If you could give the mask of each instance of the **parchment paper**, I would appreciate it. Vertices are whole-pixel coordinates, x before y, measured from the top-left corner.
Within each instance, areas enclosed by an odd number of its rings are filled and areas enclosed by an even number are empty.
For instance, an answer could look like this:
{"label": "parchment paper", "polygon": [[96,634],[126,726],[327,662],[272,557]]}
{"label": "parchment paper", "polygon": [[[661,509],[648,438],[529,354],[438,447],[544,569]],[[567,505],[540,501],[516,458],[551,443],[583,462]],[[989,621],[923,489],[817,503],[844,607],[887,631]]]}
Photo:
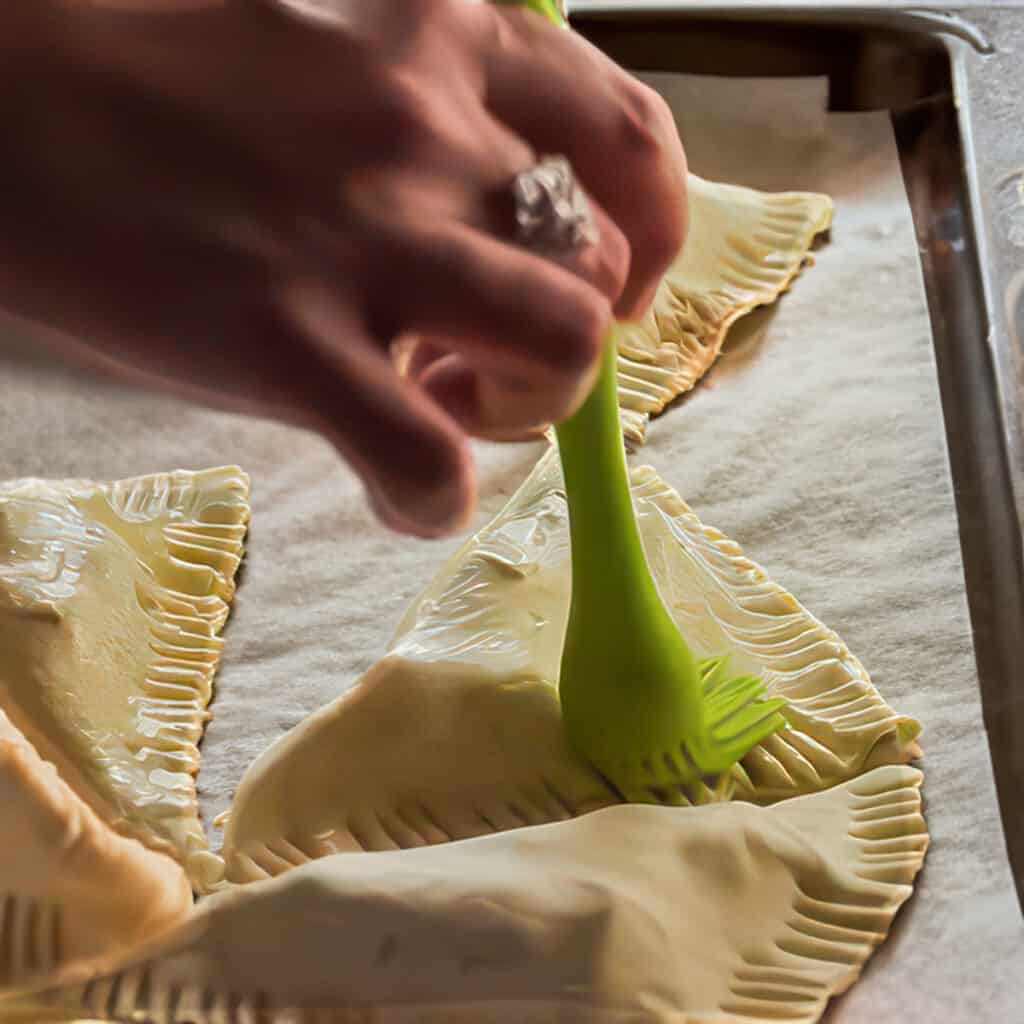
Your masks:
{"label": "parchment paper", "polygon": [[[928,319],[911,221],[887,114],[827,114],[824,80],[731,81],[648,75],[674,104],[696,173],[761,188],[826,190],[836,199],[835,228],[817,263],[778,306],[741,324],[707,382],[653,424],[639,460],[652,462],[708,522],[726,531],[850,644],[890,703],[924,722],[927,818],[934,841],[915,897],[860,982],[827,1015],[831,1024],[924,1021],[979,1024],[1024,1020],[1024,931],[1013,894],[981,717]],[[353,476],[321,439],[274,424],[208,411],[97,380],[47,360],[9,326],[0,328],[0,478],[23,475],[112,478],[165,469],[239,462],[253,477],[253,515],[248,558],[231,623],[199,782],[206,821],[225,808],[244,769],[266,744],[349,686],[382,652],[402,611],[459,540],[430,543],[394,538],[372,521]],[[479,522],[494,513],[535,463],[540,445],[478,447],[482,499]]]}

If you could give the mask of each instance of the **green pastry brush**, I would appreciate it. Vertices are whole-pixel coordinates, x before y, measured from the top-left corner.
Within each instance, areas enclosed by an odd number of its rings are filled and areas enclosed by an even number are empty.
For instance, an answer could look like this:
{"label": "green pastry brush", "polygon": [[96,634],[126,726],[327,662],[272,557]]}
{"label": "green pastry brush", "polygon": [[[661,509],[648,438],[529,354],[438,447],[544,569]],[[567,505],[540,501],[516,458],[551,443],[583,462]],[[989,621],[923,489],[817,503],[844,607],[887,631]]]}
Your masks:
{"label": "green pastry brush", "polygon": [[726,657],[697,661],[662,601],[646,561],[632,503],[618,409],[615,337],[607,343],[596,387],[576,414],[556,428],[570,517],[572,598],[560,669],[559,692],[567,734],[572,745],[596,767],[627,800],[677,802],[693,783],[727,773],[752,747],[785,725],[781,699],[764,699],[764,685],[751,675],[730,676]]}
{"label": "green pastry brush", "polygon": [[[726,657],[697,661],[662,601],[647,564],[633,509],[618,408],[615,333],[606,343],[596,387],[575,415],[556,427],[570,518],[572,581],[571,606],[560,669],[559,692],[569,742],[629,801],[681,802],[683,793],[702,780],[723,777],[751,748],[785,725],[781,699],[765,699],[763,682],[751,675],[730,676]],[[567,25],[557,0],[526,0],[524,4],[559,24]]]}

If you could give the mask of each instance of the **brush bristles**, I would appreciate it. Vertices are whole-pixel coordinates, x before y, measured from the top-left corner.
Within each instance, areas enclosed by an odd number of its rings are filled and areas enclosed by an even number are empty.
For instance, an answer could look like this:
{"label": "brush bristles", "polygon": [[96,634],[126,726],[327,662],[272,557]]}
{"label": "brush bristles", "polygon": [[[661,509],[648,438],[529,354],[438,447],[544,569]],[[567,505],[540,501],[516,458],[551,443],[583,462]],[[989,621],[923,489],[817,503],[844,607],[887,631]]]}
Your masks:
{"label": "brush bristles", "polygon": [[704,691],[705,737],[704,749],[699,751],[683,740],[676,749],[652,752],[635,765],[622,765],[609,779],[630,802],[687,803],[686,796],[704,785],[725,792],[727,774],[751,749],[788,724],[780,710],[786,705],[783,699],[765,697],[766,689],[759,677],[748,675],[729,676],[727,656],[705,659],[698,665]]}

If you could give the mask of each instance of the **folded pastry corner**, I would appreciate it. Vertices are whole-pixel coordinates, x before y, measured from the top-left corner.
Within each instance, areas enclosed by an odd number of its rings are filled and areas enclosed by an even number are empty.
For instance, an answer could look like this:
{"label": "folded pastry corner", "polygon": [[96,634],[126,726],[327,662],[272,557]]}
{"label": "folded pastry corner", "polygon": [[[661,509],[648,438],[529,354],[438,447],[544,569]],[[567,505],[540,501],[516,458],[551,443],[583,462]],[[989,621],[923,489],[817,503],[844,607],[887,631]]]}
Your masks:
{"label": "folded pastry corner", "polygon": [[224,847],[227,880],[238,883],[261,880],[331,853],[391,850],[430,845],[573,817],[619,801],[613,790],[565,744],[556,691],[550,684],[529,675],[499,675],[471,664],[415,661],[394,654],[377,663],[350,692],[319,710],[265,751],[247,770],[227,817]]}
{"label": "folded pastry corner", "polygon": [[180,920],[192,908],[192,889],[182,868],[174,860],[112,830],[73,791],[0,710],[0,982],[0,994],[29,989],[53,982],[72,966],[100,969]]}
{"label": "folded pastry corner", "polygon": [[248,518],[248,477],[235,466],[198,472],[179,471],[114,482],[19,480],[0,485],[0,706],[38,752],[101,819],[118,832],[181,861],[197,889],[205,889],[222,875],[221,861],[210,852],[198,815],[194,776],[198,770],[200,742],[223,642],[219,635],[228,615]]}

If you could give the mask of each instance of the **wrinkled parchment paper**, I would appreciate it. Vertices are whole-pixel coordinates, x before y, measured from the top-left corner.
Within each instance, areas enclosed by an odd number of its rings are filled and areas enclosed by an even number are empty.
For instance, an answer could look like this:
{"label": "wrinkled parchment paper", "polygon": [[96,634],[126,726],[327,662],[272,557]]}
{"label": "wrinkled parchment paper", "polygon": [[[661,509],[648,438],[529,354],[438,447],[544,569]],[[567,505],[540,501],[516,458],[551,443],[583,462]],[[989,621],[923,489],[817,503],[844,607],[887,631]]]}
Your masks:
{"label": "wrinkled parchment paper", "polygon": [[[695,173],[760,188],[820,190],[836,198],[835,227],[812,269],[776,307],[741,323],[707,382],[653,423],[639,460],[652,462],[705,520],[721,528],[850,643],[891,705],[923,721],[926,814],[934,842],[916,893],[862,979],[826,1016],[832,1024],[923,1021],[980,1024],[1020,1020],[1024,993],[1024,936],[1004,847],[980,708],[929,326],[911,219],[887,114],[827,114],[824,80],[743,81],[652,75],[678,115]],[[291,428],[208,411],[91,378],[39,356],[12,327],[0,327],[0,478],[25,475],[115,478],[158,470],[240,463],[253,477],[253,515],[247,559],[232,619],[199,781],[206,823],[225,808],[247,764],[271,741],[346,688],[381,654],[402,611],[459,541],[423,543],[391,536],[372,521],[355,478],[322,440]],[[533,466],[541,446],[480,446],[481,523],[498,509]]]}

